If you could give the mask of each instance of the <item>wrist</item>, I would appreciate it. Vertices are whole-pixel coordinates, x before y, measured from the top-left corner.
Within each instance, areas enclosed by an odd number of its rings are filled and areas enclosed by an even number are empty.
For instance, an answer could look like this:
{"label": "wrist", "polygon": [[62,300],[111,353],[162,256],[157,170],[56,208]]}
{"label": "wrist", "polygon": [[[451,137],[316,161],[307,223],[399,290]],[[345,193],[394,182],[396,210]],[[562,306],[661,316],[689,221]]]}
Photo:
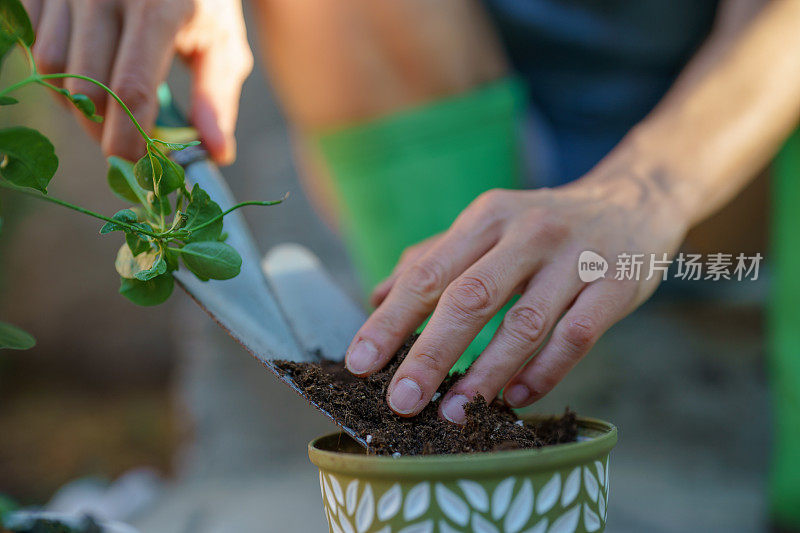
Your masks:
{"label": "wrist", "polygon": [[622,208],[645,210],[656,216],[662,214],[672,222],[687,230],[703,218],[701,202],[697,200],[703,196],[698,190],[700,183],[687,179],[687,171],[680,163],[680,158],[670,156],[669,142],[663,142],[642,126],[637,126],[631,130],[612,152],[576,183],[583,183],[595,189],[598,200],[610,201]]}

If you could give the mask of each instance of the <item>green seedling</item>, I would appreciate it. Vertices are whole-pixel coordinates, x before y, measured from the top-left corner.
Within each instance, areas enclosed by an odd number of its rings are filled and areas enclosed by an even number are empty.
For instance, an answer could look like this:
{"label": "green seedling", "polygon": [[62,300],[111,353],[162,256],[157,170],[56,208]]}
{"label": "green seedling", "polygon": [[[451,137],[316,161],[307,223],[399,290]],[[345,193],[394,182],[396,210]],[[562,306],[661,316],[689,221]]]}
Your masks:
{"label": "green seedling", "polygon": [[[145,147],[145,155],[136,163],[110,156],[107,181],[112,192],[121,199],[134,205],[109,217],[48,195],[47,188],[58,168],[58,160],[52,143],[39,131],[24,127],[13,127],[0,130],[0,187],[59,205],[103,221],[100,234],[121,233],[125,239],[114,262],[121,279],[120,293],[137,305],[149,306],[161,304],[169,298],[174,288],[173,274],[181,264],[201,280],[233,278],[239,274],[242,260],[238,252],[224,241],[223,218],[232,211],[248,205],[270,206],[283,201],[252,201],[240,203],[225,211],[198,185],[188,189],[182,167],[169,158],[169,152],[183,150],[200,142],[175,143],[151,137],[143,129],[125,103],[106,85],[88,76],[66,73],[43,74],[38,71],[31,50],[35,37],[29,17],[19,0],[0,0],[0,63],[14,47],[20,47],[25,53],[30,70],[28,76],[0,91],[0,107],[19,103],[9,93],[28,85],[38,85],[67,99],[75,108],[92,121],[102,122],[93,102],[85,95],[71,93],[52,84],[52,80],[71,78],[83,80],[101,88],[122,108],[141,136]],[[0,348],[30,348],[33,338],[13,326],[0,323]]]}

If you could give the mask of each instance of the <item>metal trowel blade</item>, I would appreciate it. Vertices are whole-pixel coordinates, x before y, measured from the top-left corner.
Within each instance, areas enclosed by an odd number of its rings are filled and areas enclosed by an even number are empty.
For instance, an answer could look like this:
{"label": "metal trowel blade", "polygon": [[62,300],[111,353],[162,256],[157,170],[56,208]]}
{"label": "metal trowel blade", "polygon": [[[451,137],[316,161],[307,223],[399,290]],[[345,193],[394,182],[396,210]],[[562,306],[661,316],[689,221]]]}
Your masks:
{"label": "metal trowel blade", "polygon": [[[296,362],[341,361],[348,343],[365,318],[363,313],[328,276],[318,259],[308,251],[295,245],[279,248],[265,258],[263,271],[257,247],[241,214],[234,211],[225,217],[224,228],[228,235],[227,242],[239,252],[243,259],[241,273],[233,279],[221,281],[201,281],[185,269],[174,272],[179,285],[232,337],[293,390],[302,396],[358,442],[366,447],[366,442],[351,428],[344,426],[328,412],[310,399],[292,378],[277,368],[273,361],[280,359]],[[191,157],[193,147],[177,153],[176,160],[185,167],[187,181],[198,184],[225,210],[236,204],[232,194],[218,168],[202,155]]]}

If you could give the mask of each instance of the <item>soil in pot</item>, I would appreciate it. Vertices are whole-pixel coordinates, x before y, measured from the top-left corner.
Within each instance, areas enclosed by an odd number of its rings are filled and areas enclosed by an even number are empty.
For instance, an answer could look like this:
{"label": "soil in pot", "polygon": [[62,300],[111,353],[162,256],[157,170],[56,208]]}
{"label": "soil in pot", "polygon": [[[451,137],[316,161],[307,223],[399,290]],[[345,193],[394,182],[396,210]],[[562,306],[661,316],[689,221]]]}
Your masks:
{"label": "soil in pot", "polygon": [[291,376],[308,397],[327,411],[339,422],[357,431],[368,443],[367,453],[379,455],[416,455],[484,452],[530,448],[576,441],[578,428],[575,413],[567,408],[563,416],[542,420],[534,424],[523,423],[505,404],[496,399],[490,403],[479,395],[465,406],[466,422],[462,427],[443,420],[438,416],[439,402],[461,375],[453,374],[442,383],[430,404],[416,417],[407,418],[398,416],[391,411],[385,399],[388,386],[396,370],[409,351],[416,337],[411,337],[381,371],[366,378],[358,378],[345,369],[343,363],[298,363],[287,361],[274,361],[279,370]]}

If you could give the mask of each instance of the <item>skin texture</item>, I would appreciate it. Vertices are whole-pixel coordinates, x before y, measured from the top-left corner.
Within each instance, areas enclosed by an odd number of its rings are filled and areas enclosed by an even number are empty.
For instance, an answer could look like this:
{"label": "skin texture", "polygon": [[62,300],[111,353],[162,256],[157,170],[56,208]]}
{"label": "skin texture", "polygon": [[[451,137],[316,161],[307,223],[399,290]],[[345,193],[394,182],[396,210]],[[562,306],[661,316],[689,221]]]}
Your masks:
{"label": "skin texture", "polygon": [[[210,153],[220,163],[231,163],[235,157],[234,132],[242,83],[252,69],[252,55],[247,42],[241,6],[238,2],[225,0],[23,0],[38,36],[32,51],[41,71],[45,73],[67,72],[88,75],[108,85],[123,99],[146,130],[153,126],[157,112],[156,88],[167,76],[173,56],[177,53],[188,65],[193,75],[191,118]],[[119,106],[110,105],[103,90],[83,80],[69,79],[63,85],[71,91],[88,95],[106,120],[101,124],[93,123],[76,113],[78,119],[90,134],[100,142],[106,154],[135,159],[142,155],[143,149],[138,134]]]}

